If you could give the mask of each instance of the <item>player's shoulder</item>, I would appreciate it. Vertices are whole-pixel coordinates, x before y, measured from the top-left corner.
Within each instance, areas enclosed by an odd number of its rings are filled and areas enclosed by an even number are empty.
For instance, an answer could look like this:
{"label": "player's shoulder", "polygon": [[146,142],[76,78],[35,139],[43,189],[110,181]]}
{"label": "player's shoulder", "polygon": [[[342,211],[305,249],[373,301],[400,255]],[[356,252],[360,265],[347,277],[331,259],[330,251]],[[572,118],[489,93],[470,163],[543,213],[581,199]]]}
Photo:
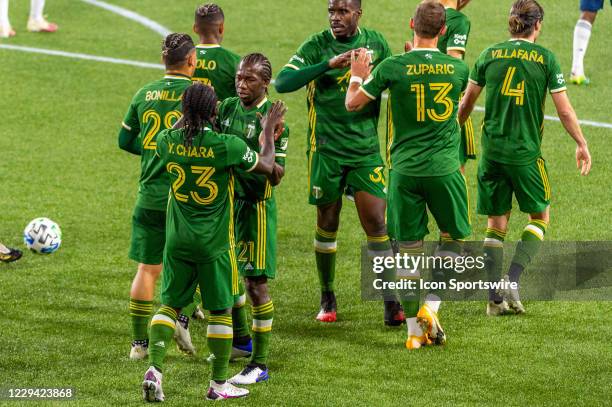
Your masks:
{"label": "player's shoulder", "polygon": [[304,41],[303,45],[311,45],[316,47],[320,47],[325,46],[329,44],[334,41],[334,37],[329,29],[325,29],[311,35]]}
{"label": "player's shoulder", "polygon": [[450,21],[457,24],[462,23],[470,23],[469,17],[467,15],[460,11],[450,7],[446,9],[446,13],[447,23]]}
{"label": "player's shoulder", "polygon": [[239,104],[240,102],[240,98],[238,97],[229,97],[220,102],[219,107],[220,110],[227,109],[235,106]]}
{"label": "player's shoulder", "polygon": [[359,27],[361,34],[366,36],[366,38],[370,41],[377,41],[384,44],[388,44],[386,39],[382,33],[376,30],[365,27]]}
{"label": "player's shoulder", "polygon": [[133,101],[136,102],[144,101],[148,92],[160,89],[164,84],[164,78],[158,79],[147,83],[137,90],[133,97]]}

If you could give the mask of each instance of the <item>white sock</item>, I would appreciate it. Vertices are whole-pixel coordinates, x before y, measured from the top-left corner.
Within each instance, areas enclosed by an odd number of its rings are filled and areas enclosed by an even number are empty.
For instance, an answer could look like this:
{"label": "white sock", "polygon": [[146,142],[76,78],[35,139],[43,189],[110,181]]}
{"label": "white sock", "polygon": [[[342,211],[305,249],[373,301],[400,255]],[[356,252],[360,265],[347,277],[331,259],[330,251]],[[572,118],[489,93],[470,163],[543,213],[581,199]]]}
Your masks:
{"label": "white sock", "polygon": [[11,26],[10,25],[10,24],[8,16],[8,9],[9,3],[8,5],[8,0],[0,0],[0,26],[5,27]]}
{"label": "white sock", "polygon": [[432,294],[428,294],[425,299],[425,305],[427,305],[433,312],[438,313],[439,308],[441,303],[441,298],[436,295]]}
{"label": "white sock", "polygon": [[577,76],[584,76],[584,59],[588,46],[589,40],[591,35],[592,25],[587,20],[579,19],[575,27],[573,45],[573,52],[572,75]]}
{"label": "white sock", "polygon": [[43,18],[43,13],[45,2],[45,0],[31,0],[31,3],[30,18],[36,20],[42,20]]}
{"label": "white sock", "polygon": [[420,326],[417,322],[417,318],[415,317],[411,317],[413,318],[407,318],[408,337],[409,336],[422,336],[423,332]]}

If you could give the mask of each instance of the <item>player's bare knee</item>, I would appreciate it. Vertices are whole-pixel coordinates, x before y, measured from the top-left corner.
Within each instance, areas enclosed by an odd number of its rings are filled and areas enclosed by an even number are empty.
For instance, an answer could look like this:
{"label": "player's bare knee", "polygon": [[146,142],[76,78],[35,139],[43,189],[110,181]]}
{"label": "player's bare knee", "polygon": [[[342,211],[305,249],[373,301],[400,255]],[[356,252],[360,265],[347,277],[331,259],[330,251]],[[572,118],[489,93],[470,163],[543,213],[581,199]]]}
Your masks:
{"label": "player's bare knee", "polygon": [[487,227],[490,228],[496,229],[505,232],[507,229],[508,223],[510,216],[510,212],[506,213],[506,214],[498,216],[489,216],[488,218]]}
{"label": "player's bare knee", "polygon": [[162,270],[162,266],[161,264],[157,265],[152,265],[144,264],[140,263],[138,266],[138,272],[144,275],[144,276],[151,277],[157,279],[160,275]]}
{"label": "player's bare knee", "polygon": [[597,12],[587,11],[582,11],[581,14],[580,19],[585,20],[592,24],[594,24],[597,14]]}
{"label": "player's bare knee", "polygon": [[231,314],[231,308],[225,308],[227,309],[215,310],[210,310],[211,315],[218,315],[227,314]]}
{"label": "player's bare knee", "polygon": [[340,217],[341,201],[327,205],[319,206],[317,208],[317,225],[325,231],[330,232],[335,232],[338,230]]}
{"label": "player's bare knee", "polygon": [[246,290],[253,305],[253,306],[257,306],[262,305],[270,301],[270,299],[267,282],[267,276],[260,276],[258,277],[250,277],[246,278]]}

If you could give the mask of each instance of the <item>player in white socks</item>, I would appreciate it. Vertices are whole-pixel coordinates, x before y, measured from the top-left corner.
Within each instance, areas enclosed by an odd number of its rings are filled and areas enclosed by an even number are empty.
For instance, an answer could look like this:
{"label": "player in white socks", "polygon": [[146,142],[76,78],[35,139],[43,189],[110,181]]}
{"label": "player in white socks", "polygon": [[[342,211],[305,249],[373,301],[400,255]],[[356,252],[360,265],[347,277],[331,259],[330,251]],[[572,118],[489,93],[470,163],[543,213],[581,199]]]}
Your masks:
{"label": "player in white socks", "polygon": [[579,19],[575,26],[573,44],[573,58],[572,69],[570,78],[570,82],[579,85],[587,85],[591,82],[586,76],[584,70],[584,58],[587,50],[592,28],[598,11],[603,9],[604,0],[580,0],[580,6],[581,14]]}
{"label": "player in white socks", "polygon": [[[31,0],[31,4],[30,13],[27,25],[28,32],[53,32],[57,31],[58,27],[56,24],[48,22],[43,15],[45,0]],[[12,28],[9,21],[8,12],[9,0],[0,0],[0,38],[8,38],[16,35],[16,32]]]}

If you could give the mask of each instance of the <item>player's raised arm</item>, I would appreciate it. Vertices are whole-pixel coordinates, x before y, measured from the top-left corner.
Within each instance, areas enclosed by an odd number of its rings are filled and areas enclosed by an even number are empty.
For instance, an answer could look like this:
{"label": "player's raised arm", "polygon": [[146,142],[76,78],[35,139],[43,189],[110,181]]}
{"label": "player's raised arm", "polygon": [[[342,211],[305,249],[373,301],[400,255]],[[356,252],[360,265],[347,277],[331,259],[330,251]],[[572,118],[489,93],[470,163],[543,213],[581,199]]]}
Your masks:
{"label": "player's raised arm", "polygon": [[346,95],[345,104],[347,111],[358,111],[362,109],[373,100],[361,89],[360,89],[364,82],[369,77],[371,70],[371,59],[365,49],[360,49],[357,54],[353,50],[351,58],[351,75],[350,84]]}
{"label": "player's raised arm", "polygon": [[275,165],[275,130],[282,121],[287,110],[285,104],[281,101],[275,101],[268,113],[260,119],[263,130],[263,143],[261,151],[258,158],[258,162],[252,171],[258,173],[269,175],[273,173]]}
{"label": "player's raised arm", "polygon": [[470,81],[467,88],[465,93],[460,103],[458,113],[458,119],[461,126],[467,121],[475,106],[475,104],[483,88],[475,83]]}
{"label": "player's raised arm", "polygon": [[589,174],[592,164],[591,157],[586,140],[583,135],[582,131],[575,112],[567,95],[567,92],[556,92],[551,94],[554,103],[560,120],[568,133],[575,141],[577,145],[576,150],[576,160],[577,168],[581,170],[581,175],[585,176]]}
{"label": "player's raised arm", "polygon": [[278,93],[286,93],[295,91],[301,88],[331,69],[344,68],[350,65],[351,50],[334,57],[329,60],[300,68],[290,63],[283,68],[279,74],[275,82],[275,87]]}

